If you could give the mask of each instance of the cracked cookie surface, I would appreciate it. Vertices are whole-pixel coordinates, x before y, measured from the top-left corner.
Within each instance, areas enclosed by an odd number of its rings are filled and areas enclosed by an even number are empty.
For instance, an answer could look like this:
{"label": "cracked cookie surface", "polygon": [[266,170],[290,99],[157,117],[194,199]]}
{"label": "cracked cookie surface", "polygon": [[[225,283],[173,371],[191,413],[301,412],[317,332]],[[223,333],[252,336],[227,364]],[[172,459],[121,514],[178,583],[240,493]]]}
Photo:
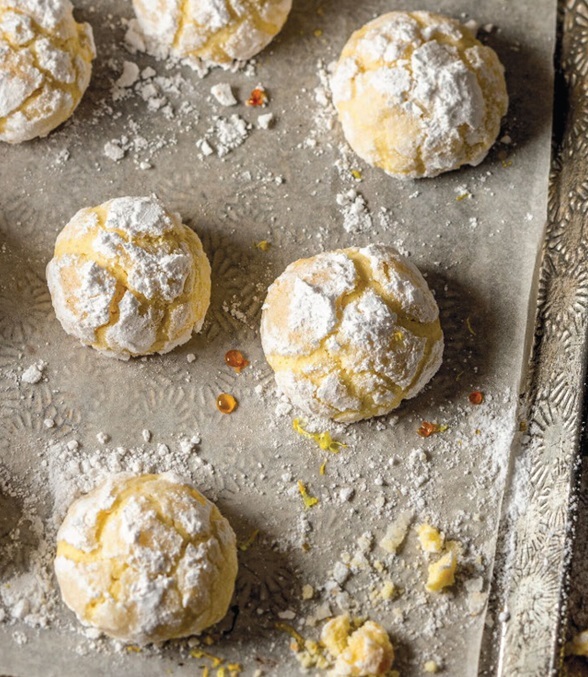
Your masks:
{"label": "cracked cookie surface", "polygon": [[112,200],[97,207],[80,210],[63,229],[56,241],[54,257],[47,266],[47,280],[56,314],[66,332],[107,355],[122,359],[154,353],[165,353],[189,340],[193,332],[201,329],[210,299],[210,265],[197,235],[181,222],[179,215],[168,212],[155,197],[125,197]]}
{"label": "cracked cookie surface", "polygon": [[13,144],[45,136],[70,117],[79,103],[90,81],[93,60],[96,54],[91,27],[86,23],[76,23],[69,0],[49,0],[42,2],[31,0],[0,0],[0,140]]}
{"label": "cracked cookie surface", "polygon": [[398,178],[433,177],[466,164],[477,165],[483,160],[498,135],[502,118],[507,112],[508,100],[503,67],[494,51],[480,43],[467,27],[448,17],[422,12],[391,12],[371,21],[353,34],[343,50],[331,82],[333,97],[347,142],[362,159]]}
{"label": "cracked cookie surface", "polygon": [[194,488],[172,473],[156,475],[116,475],[72,504],[58,532],[55,569],[63,600],[83,624],[95,627],[110,636],[123,641],[144,644],[196,634],[222,619],[226,613],[232,596],[237,570],[236,538],[228,522],[214,505]]}
{"label": "cracked cookie surface", "polygon": [[350,422],[385,414],[397,407],[403,399],[414,397],[437,371],[442,361],[443,339],[435,300],[419,270],[390,246],[371,245],[360,249],[353,248],[324,253],[292,263],[270,287],[263,309],[261,329],[262,344],[268,362],[275,372],[278,386],[296,406],[309,414],[344,422]]}
{"label": "cracked cookie surface", "polygon": [[235,60],[247,60],[263,50],[281,30],[291,9],[292,0],[133,0],[134,9],[148,52],[158,54],[164,52],[180,58],[196,58],[211,64],[227,64]]}

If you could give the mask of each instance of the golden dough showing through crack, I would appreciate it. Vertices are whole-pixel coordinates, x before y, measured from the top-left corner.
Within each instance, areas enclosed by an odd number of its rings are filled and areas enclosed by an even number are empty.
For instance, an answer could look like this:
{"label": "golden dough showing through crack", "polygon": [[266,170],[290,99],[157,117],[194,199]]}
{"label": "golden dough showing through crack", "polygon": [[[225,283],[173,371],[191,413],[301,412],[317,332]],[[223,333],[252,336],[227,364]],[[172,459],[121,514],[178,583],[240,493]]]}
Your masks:
{"label": "golden dough showing through crack", "polygon": [[126,642],[144,644],[193,635],[221,620],[226,613],[232,597],[237,570],[236,537],[228,522],[214,505],[194,488],[173,474],[135,476],[123,474],[109,479],[102,485],[80,498],[71,505],[58,533],[55,569],[63,600],[83,624],[95,627],[110,636]]}
{"label": "golden dough showing through crack", "polygon": [[13,144],[45,136],[70,117],[79,103],[90,81],[93,60],[96,55],[91,26],[85,23],[77,23],[73,16],[72,6],[69,0],[0,0],[0,140]]}
{"label": "golden dough showing through crack", "polygon": [[265,48],[280,31],[285,23],[291,8],[292,0],[181,0],[132,0],[138,23],[146,43],[146,50],[152,53],[163,51],[180,58],[193,57],[212,64],[227,64],[235,60],[247,60]]}

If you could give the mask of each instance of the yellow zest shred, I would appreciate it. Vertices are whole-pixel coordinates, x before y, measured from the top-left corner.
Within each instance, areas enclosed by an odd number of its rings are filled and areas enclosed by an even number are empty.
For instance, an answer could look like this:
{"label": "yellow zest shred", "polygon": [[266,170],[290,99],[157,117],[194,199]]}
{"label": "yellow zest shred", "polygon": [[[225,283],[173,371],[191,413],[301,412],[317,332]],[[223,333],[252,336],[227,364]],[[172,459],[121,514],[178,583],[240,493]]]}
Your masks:
{"label": "yellow zest shred", "polygon": [[211,661],[212,665],[212,668],[216,668],[220,666],[225,660],[201,649],[195,648],[190,651],[190,656],[194,658],[204,658]]}
{"label": "yellow zest shred", "polygon": [[314,506],[320,502],[316,497],[309,495],[305,486],[302,481],[298,481],[298,487],[300,494],[302,497],[306,508],[310,508]]}
{"label": "yellow zest shred", "polygon": [[217,668],[216,677],[237,677],[241,673],[242,669],[241,664],[236,663],[232,663],[222,667]]}
{"label": "yellow zest shred", "polygon": [[278,622],[275,627],[291,636],[293,640],[290,644],[290,648],[296,655],[297,659],[302,667],[306,670],[315,667],[321,669],[326,669],[332,666],[325,656],[323,648],[319,642],[312,640],[306,640],[291,626],[285,623]]}
{"label": "yellow zest shred", "polygon": [[276,629],[285,632],[291,636],[296,642],[300,648],[300,650],[304,647],[305,641],[303,637],[290,625],[282,622],[277,622],[275,625]]}
{"label": "yellow zest shred", "polygon": [[266,240],[262,240],[262,241],[256,243],[255,246],[258,249],[263,252],[267,252],[270,248],[271,247],[271,243],[270,242]]}
{"label": "yellow zest shred", "polygon": [[321,37],[323,33],[322,29],[315,29],[314,32],[314,36],[317,37]]}
{"label": "yellow zest shred", "polygon": [[462,193],[456,197],[456,201],[460,202],[471,197],[471,194],[467,193]]}
{"label": "yellow zest shred", "polygon": [[476,336],[477,335],[473,328],[472,327],[469,316],[466,319],[466,325],[469,332],[472,336]]}
{"label": "yellow zest shred", "polygon": [[325,475],[326,471],[326,469],[327,461],[326,461],[322,463],[319,470],[319,474],[321,475]]}
{"label": "yellow zest shred", "polygon": [[332,453],[339,453],[341,447],[348,447],[345,443],[333,440],[331,434],[327,431],[320,433],[312,433],[306,430],[299,419],[293,419],[293,428],[297,433],[306,438],[314,440],[323,451],[328,451]]}
{"label": "yellow zest shred", "polygon": [[253,544],[257,538],[259,534],[259,529],[255,529],[250,535],[247,540],[237,546],[242,552],[246,552]]}
{"label": "yellow zest shred", "polygon": [[350,171],[354,179],[358,180],[356,181],[361,181],[362,179],[362,174],[360,170],[354,169]]}
{"label": "yellow zest shred", "polygon": [[142,649],[138,646],[134,645],[130,645],[126,647],[126,651],[129,652],[139,653],[141,650]]}

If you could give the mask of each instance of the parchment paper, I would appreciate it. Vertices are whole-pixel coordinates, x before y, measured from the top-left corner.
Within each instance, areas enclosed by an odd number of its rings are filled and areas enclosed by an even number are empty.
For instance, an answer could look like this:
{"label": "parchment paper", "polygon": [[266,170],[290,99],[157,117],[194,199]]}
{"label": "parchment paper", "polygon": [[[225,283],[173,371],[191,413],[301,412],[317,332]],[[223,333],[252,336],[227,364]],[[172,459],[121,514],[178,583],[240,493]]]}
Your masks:
{"label": "parchment paper", "polygon": [[[0,149],[0,349],[1,585],[34,567],[39,548],[51,548],[55,524],[66,508],[72,483],[59,487],[58,445],[76,439],[79,474],[92,476],[109,468],[86,468],[81,461],[116,447],[127,450],[121,462],[126,469],[164,443],[177,453],[182,435],[202,437],[200,444],[183,458],[180,470],[214,500],[231,521],[243,545],[257,529],[260,535],[241,552],[235,604],[239,611],[233,631],[229,632],[235,610],[215,635],[211,653],[243,664],[244,674],[296,674],[298,665],[287,634],[275,625],[284,621],[314,640],[320,628],[304,624],[325,601],[338,614],[337,602],[322,589],[343,552],[353,555],[363,532],[372,534],[368,568],[353,574],[344,585],[353,613],[381,621],[391,633],[401,675],[421,674],[424,660],[436,659],[450,676],[475,675],[484,625],[496,619],[471,614],[471,594],[480,579],[485,594],[491,581],[495,534],[511,445],[519,426],[515,411],[524,359],[535,263],[544,228],[550,148],[555,2],[551,0],[465,2],[422,0],[417,7],[477,21],[488,29],[480,34],[505,63],[511,104],[503,130],[514,142],[498,144],[482,165],[421,182],[397,182],[342,151],[343,136],[337,123],[325,131],[328,110],[314,100],[320,82],[317,61],[333,61],[353,30],[387,9],[415,9],[410,3],[381,0],[297,0],[282,35],[257,60],[256,73],[213,71],[204,80],[184,67],[182,94],[167,97],[176,113],[169,121],[136,95],[113,102],[111,89],[128,59],[170,78],[177,70],[124,50],[122,17],[132,17],[130,3],[78,1],[77,17],[93,24],[99,54],[90,88],[71,122],[44,140]],[[263,360],[257,328],[265,289],[290,261],[328,249],[380,241],[396,244],[425,272],[439,302],[447,344],[444,365],[426,392],[385,419],[330,430],[349,447],[330,457],[291,430],[295,415],[274,393],[272,372]],[[121,195],[155,192],[201,235],[213,266],[213,299],[204,333],[170,355],[125,363],[109,360],[67,338],[52,313],[43,276],[57,233],[78,209]],[[104,639],[88,639],[53,591],[47,598],[52,620],[47,628],[33,628],[7,614],[0,628],[0,672],[10,675],[190,675],[211,662],[189,656],[188,641],[131,653]],[[464,545],[464,556],[454,591],[434,598],[424,594],[427,560],[420,552],[412,530],[396,558],[376,546],[391,521],[408,509],[415,524],[428,519]],[[238,114],[254,125],[260,111],[242,106],[224,110],[209,98],[211,85],[229,81],[242,101],[259,81],[267,88],[276,123],[271,130],[252,129],[244,144],[224,157],[200,158],[196,144],[214,124],[213,115]],[[104,145],[128,132],[130,115],[149,144],[159,135],[165,142],[161,150],[129,151],[119,163],[104,155]],[[352,190],[364,196],[373,224],[360,233],[347,233],[337,196]],[[238,376],[224,365],[223,356],[229,348],[241,349],[252,364]],[[40,359],[46,362],[44,382],[33,386],[20,383],[21,370]],[[402,590],[391,603],[372,604],[369,597],[388,578]],[[216,410],[215,397],[225,390],[239,399],[237,412],[225,417]],[[415,433],[423,419],[447,424],[448,431],[423,440]],[[295,487],[301,479],[321,503],[306,511]],[[467,399],[473,389],[485,392],[485,404],[474,408]],[[33,495],[42,526],[26,519]],[[314,585],[315,600],[301,601],[302,585]],[[194,107],[192,116],[176,112],[184,98]],[[167,469],[163,459],[139,470]],[[267,253],[254,247],[262,239],[272,243]],[[95,438],[100,431],[111,437],[103,446]],[[142,170],[137,165],[144,156],[153,167]],[[151,430],[153,440],[144,443],[142,430]],[[341,497],[342,488],[355,491],[349,500]],[[361,182],[353,178],[348,169],[361,171]]]}

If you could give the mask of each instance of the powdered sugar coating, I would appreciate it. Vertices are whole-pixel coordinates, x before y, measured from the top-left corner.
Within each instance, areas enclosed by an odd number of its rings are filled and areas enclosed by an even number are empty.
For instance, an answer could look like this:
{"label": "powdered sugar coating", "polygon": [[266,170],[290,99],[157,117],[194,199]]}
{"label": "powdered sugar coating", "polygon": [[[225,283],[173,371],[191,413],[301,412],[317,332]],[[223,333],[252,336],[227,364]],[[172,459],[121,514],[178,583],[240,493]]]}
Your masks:
{"label": "powdered sugar coating", "polygon": [[47,280],[57,316],[66,332],[106,354],[124,359],[153,352],[164,353],[189,340],[192,332],[200,330],[210,300],[210,267],[198,236],[183,224],[178,215],[168,212],[156,198],[125,197],[113,200],[93,209],[83,209],[74,216],[57,238],[54,257],[47,266]]}
{"label": "powdered sugar coating", "polygon": [[77,24],[73,17],[73,9],[69,0],[49,0],[42,2],[31,0],[0,0],[0,140],[10,143],[19,143],[39,136],[44,137],[72,115],[90,81],[93,60],[96,55],[91,27],[87,24]]}
{"label": "powdered sugar coating", "polygon": [[361,249],[354,248],[325,253],[291,264],[269,289],[262,316],[261,337],[266,358],[276,373],[276,383],[294,404],[309,414],[349,422],[387,413],[399,405],[403,399],[415,396],[433,376],[442,362],[443,338],[439,323],[437,305],[420,271],[394,249],[385,245],[372,245]]}
{"label": "powdered sugar coating", "polygon": [[283,26],[291,9],[292,0],[188,0],[184,3],[177,0],[132,0],[147,51],[159,56],[167,54],[182,58],[191,57],[213,64],[224,64],[236,60],[247,60],[265,48]]}
{"label": "powdered sugar coating", "polygon": [[213,504],[175,475],[167,473],[159,475],[116,475],[72,504],[59,530],[55,568],[63,599],[83,624],[93,626],[113,637],[126,641],[142,644],[195,634],[220,620],[226,613],[232,594],[237,571],[236,538],[228,522]]}
{"label": "powdered sugar coating", "polygon": [[507,113],[508,101],[502,66],[495,52],[478,41],[465,26],[450,18],[427,12],[391,12],[374,20],[352,35],[344,49],[332,79],[333,98],[348,142],[364,160],[399,178],[431,177],[466,164],[476,165],[483,160],[498,134],[502,117]]}

